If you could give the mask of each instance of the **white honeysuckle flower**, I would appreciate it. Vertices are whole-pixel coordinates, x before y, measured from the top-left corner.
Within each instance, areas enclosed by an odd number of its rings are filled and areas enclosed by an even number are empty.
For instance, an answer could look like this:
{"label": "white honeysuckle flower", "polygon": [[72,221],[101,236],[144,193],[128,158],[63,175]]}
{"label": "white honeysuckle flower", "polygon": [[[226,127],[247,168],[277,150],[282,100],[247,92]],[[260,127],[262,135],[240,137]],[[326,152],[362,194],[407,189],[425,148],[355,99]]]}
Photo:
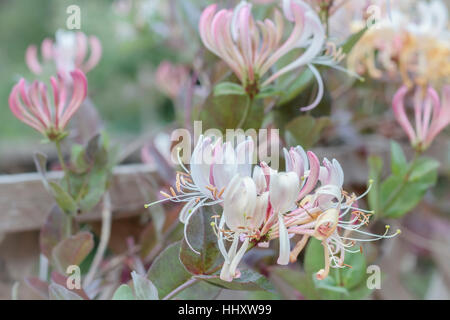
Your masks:
{"label": "white honeysuckle flower", "polygon": [[192,154],[190,162],[190,171],[184,166],[178,153],[178,157],[179,163],[185,172],[177,172],[176,179],[175,188],[170,187],[170,194],[162,191],[161,194],[166,198],[147,205],[145,207],[168,200],[175,202],[186,202],[179,216],[181,222],[185,224],[184,232],[185,232],[186,241],[193,251],[196,252],[189,243],[186,232],[188,223],[193,214],[202,206],[212,206],[223,202],[223,195],[232,178],[237,174],[244,176],[251,176],[254,144],[252,138],[248,137],[237,145],[235,150],[230,142],[223,143],[220,139],[214,142],[211,137],[206,137],[201,134]]}
{"label": "white honeysuckle flower", "polygon": [[283,265],[288,264],[290,251],[289,240],[289,236],[284,223],[283,214],[295,207],[295,203],[301,190],[299,176],[294,172],[279,172],[281,173],[272,174],[270,178],[270,185],[269,190],[270,202],[273,209],[274,215],[278,215],[279,233],[280,249],[278,263]]}
{"label": "white honeysuckle flower", "polygon": [[[245,252],[247,251],[250,241],[261,225],[264,219],[268,206],[268,192],[264,193],[260,196],[257,195],[255,182],[249,177],[241,177],[238,173],[231,181],[227,189],[224,194],[224,208],[221,222],[217,231],[219,235],[219,247],[224,257],[225,261],[221,271],[220,278],[225,281],[231,281],[236,277],[237,267]],[[232,244],[228,252],[225,251],[224,239],[232,241]],[[241,237],[243,237],[243,242],[239,250],[237,250],[238,244]],[[229,230],[224,230],[224,221]]]}
{"label": "white honeysuckle flower", "polygon": [[263,170],[260,166],[255,166],[253,170],[253,179],[256,185],[258,195],[259,194],[261,194],[267,190],[267,184],[266,177]]}
{"label": "white honeysuckle flower", "polygon": [[253,180],[249,177],[242,177],[237,173],[231,181],[229,186],[224,194],[224,203],[223,214],[225,218],[226,225],[233,231],[238,233],[240,229],[246,229],[250,219],[252,216],[255,208],[257,195],[256,190],[256,186]]}
{"label": "white honeysuckle flower", "polygon": [[285,213],[294,207],[297,197],[300,192],[300,184],[298,175],[294,172],[279,172],[271,175],[270,180],[269,192],[270,196],[270,201],[274,212],[282,214]]}

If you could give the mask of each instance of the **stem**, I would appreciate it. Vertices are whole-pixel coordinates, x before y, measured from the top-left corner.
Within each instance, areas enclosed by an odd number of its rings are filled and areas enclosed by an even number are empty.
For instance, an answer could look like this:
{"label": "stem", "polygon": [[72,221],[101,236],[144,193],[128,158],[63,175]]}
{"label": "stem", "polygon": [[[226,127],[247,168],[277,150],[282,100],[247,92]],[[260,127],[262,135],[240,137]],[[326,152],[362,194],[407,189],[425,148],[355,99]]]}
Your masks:
{"label": "stem", "polygon": [[67,189],[70,195],[71,193],[71,191],[69,179],[69,174],[68,169],[65,164],[61,148],[60,140],[56,140],[55,142],[55,146],[57,151],[58,160],[65,175],[64,176],[63,180],[66,179],[67,185]]}
{"label": "stem", "polygon": [[65,229],[66,237],[69,238],[72,234],[72,215],[70,214],[68,214],[64,216],[66,216],[66,220]]}
{"label": "stem", "polygon": [[110,238],[111,228],[111,202],[109,192],[107,191],[104,196],[103,201],[102,220],[101,235],[99,244],[97,250],[90,268],[87,275],[84,280],[83,287],[87,287],[92,281],[101,262],[108,243]]}
{"label": "stem", "polygon": [[67,168],[64,161],[61,149],[61,145],[59,140],[56,140],[55,143],[56,148],[57,152],[58,159],[63,170],[66,175],[67,173]]}
{"label": "stem", "polygon": [[407,172],[405,174],[404,178],[401,183],[391,195],[386,204],[382,209],[382,212],[385,212],[397,199],[400,195],[403,190],[406,186],[409,181],[409,177],[412,172],[414,168],[419,155],[419,152],[415,152],[414,157],[409,167]]}
{"label": "stem", "polygon": [[247,101],[244,114],[239,123],[237,127],[238,129],[243,127],[248,117],[249,113],[249,111],[251,107],[253,100],[253,99],[247,96]]}
{"label": "stem", "polygon": [[188,288],[200,280],[196,278],[192,278],[190,279],[178,287],[164,297],[163,300],[169,300],[175,296],[179,293]]}

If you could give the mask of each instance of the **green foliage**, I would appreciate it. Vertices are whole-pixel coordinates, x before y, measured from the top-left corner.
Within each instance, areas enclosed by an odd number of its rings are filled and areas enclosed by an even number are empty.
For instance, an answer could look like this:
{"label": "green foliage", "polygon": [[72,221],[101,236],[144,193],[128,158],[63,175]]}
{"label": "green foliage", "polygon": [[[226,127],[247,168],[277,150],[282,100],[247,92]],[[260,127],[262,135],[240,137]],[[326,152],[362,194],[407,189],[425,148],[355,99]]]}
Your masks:
{"label": "green foliage", "polygon": [[55,200],[61,209],[66,213],[72,215],[76,213],[78,208],[77,204],[70,194],[65,190],[58,184],[55,182],[49,182],[50,188],[51,186],[52,193],[55,199]]}
{"label": "green foliage", "polygon": [[416,155],[412,161],[408,163],[404,154],[400,146],[396,142],[391,142],[391,173],[382,183],[380,179],[382,164],[380,159],[376,157],[369,158],[370,173],[370,177],[374,182],[372,189],[369,194],[369,206],[376,212],[379,217],[392,218],[398,218],[415,208],[422,199],[425,194],[437,181],[437,169],[440,165],[436,160],[423,156]]}
{"label": "green foliage", "polygon": [[244,89],[241,85],[231,82],[224,82],[217,84],[214,88],[214,96],[229,95],[246,95],[246,93]]}
{"label": "green foliage", "polygon": [[368,296],[371,292],[366,285],[367,276],[365,259],[361,253],[346,253],[344,263],[351,266],[342,268],[331,268],[328,277],[323,280],[316,280],[316,274],[320,269],[324,268],[324,251],[320,241],[313,238],[311,238],[306,249],[304,264],[304,272],[280,267],[273,268],[273,272],[290,286],[298,291],[308,299],[362,299]]}
{"label": "green foliage", "polygon": [[114,150],[109,148],[107,138],[103,135],[97,135],[90,139],[86,147],[78,145],[74,145],[72,149],[71,159],[72,161],[69,175],[65,181],[69,183],[64,187],[71,193],[77,204],[78,209],[82,212],[86,212],[92,209],[101,199],[108,187],[112,176],[112,170],[115,164]]}
{"label": "green foliage", "polygon": [[309,115],[300,116],[290,121],[285,127],[286,131],[285,135],[289,145],[301,145],[303,148],[308,149],[312,147],[320,138],[321,133],[325,127],[326,127],[331,123],[328,117],[315,118]]}
{"label": "green foliage", "polygon": [[181,242],[176,242],[169,246],[155,259],[150,268],[147,275],[149,280],[158,288],[158,293],[160,298],[163,298],[172,291],[189,280],[192,276],[184,267],[179,258],[179,254],[181,246]]}
{"label": "green foliage", "polygon": [[134,270],[131,274],[132,276],[135,295],[137,300],[158,300],[158,291],[154,284],[148,279],[145,277],[136,273]]}
{"label": "green foliage", "polygon": [[133,295],[133,290],[127,285],[126,284],[122,284],[115,292],[112,298],[112,300],[135,300],[134,293]]}
{"label": "green foliage", "polygon": [[368,199],[369,207],[376,212],[379,212],[380,194],[379,195],[380,188],[380,184],[381,174],[383,166],[383,162],[381,158],[377,156],[371,156],[368,158],[369,170],[369,181],[372,181],[372,185],[368,195]]}
{"label": "green foliage", "polygon": [[230,282],[225,281],[221,280],[218,276],[197,276],[197,278],[222,288],[234,290],[255,291],[265,290],[268,291],[273,291],[274,289],[272,285],[265,277],[258,273],[252,270],[248,269],[242,269],[241,272],[241,277],[237,278]]}
{"label": "green foliage", "polygon": [[[244,116],[247,105],[250,101],[247,95],[220,95],[218,96],[210,95],[206,100],[198,115],[198,120],[202,121],[202,129],[205,130],[212,128],[219,129],[224,133],[226,129],[236,128]],[[263,100],[256,100],[251,103],[249,114],[243,128],[241,129],[254,128],[260,128],[264,118],[264,105],[260,102]]]}

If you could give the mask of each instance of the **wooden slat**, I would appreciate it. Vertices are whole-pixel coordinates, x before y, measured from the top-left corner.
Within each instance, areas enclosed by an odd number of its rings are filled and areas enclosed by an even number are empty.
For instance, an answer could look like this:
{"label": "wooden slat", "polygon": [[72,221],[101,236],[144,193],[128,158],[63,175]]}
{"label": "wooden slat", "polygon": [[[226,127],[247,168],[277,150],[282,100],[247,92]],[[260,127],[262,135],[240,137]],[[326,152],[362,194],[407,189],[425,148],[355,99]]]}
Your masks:
{"label": "wooden slat", "polygon": [[[5,232],[13,232],[37,229],[43,224],[48,213],[54,204],[54,201],[49,193],[45,189],[41,181],[40,176],[36,173],[27,173],[23,174],[7,175],[0,176],[0,233]],[[137,165],[127,165],[119,166],[114,169],[114,174],[112,186],[110,190],[114,217],[122,217],[138,213],[143,211],[143,206],[148,200],[138,185],[143,182],[139,180],[139,176],[150,175],[156,171],[152,168],[146,165],[139,164]],[[95,208],[93,211],[82,215],[79,220],[84,221],[99,219],[101,215],[99,208]],[[49,172],[48,175],[49,180],[59,180],[62,176],[62,172]]]}

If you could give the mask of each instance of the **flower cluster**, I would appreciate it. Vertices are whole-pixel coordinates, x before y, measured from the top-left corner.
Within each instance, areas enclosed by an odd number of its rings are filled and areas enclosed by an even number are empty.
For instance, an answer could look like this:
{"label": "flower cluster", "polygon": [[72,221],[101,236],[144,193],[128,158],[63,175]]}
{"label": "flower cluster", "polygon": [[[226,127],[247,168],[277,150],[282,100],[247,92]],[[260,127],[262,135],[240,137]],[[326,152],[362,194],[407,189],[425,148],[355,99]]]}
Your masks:
{"label": "flower cluster", "polygon": [[[70,73],[71,79],[71,87],[68,83],[69,80],[59,72],[57,78],[53,77],[50,78],[53,100],[49,97],[47,87],[43,82],[35,81],[29,86],[23,78],[13,87],[9,97],[9,105],[13,114],[21,121],[45,135],[51,141],[56,141],[62,139],[66,134],[64,130],[68,122],[75,113],[80,107],[86,96],[87,92],[87,80],[83,72],[79,70],[75,70]],[[69,100],[69,88],[71,88],[71,97]]]}
{"label": "flower cluster", "polygon": [[[276,9],[274,15],[274,20],[267,19],[263,21],[254,19],[251,12],[251,4],[243,1],[232,10],[224,9],[217,11],[217,5],[213,4],[207,7],[202,13],[199,24],[199,31],[202,40],[207,49],[225,61],[239,79],[250,97],[256,95],[262,87],[267,86],[282,75],[303,66],[309,66],[318,80],[319,86],[323,85],[319,74],[312,64],[314,60],[322,51],[325,40],[325,31],[316,12],[305,2],[298,0],[283,0],[283,15]],[[304,48],[303,53],[292,61],[278,70],[273,70],[272,74],[263,79],[266,74],[271,70],[280,59],[296,48]],[[284,41],[285,20],[292,22],[293,27],[288,37]]]}
{"label": "flower cluster", "polygon": [[[237,267],[243,256],[251,245],[267,246],[271,240],[279,238],[279,251],[278,264],[285,265],[296,260],[298,255],[311,236],[320,240],[324,248],[325,267],[317,273],[317,279],[324,279],[328,274],[331,267],[344,267],[345,252],[353,252],[356,241],[368,241],[394,237],[398,232],[387,235],[388,225],[384,235],[375,235],[359,229],[368,223],[371,212],[358,208],[357,201],[368,193],[369,189],[359,197],[343,190],[344,174],[338,161],[324,159],[321,165],[316,155],[312,151],[306,152],[299,146],[284,151],[286,172],[278,172],[263,162],[253,167],[253,141],[249,136],[234,148],[230,142],[214,141],[209,137],[201,136],[191,158],[190,171],[180,162],[184,172],[178,172],[175,187],[170,189],[170,194],[162,192],[168,201],[187,202],[180,213],[180,219],[186,226],[199,207],[219,204],[223,209],[222,215],[214,217],[213,226],[218,238],[218,246],[224,257],[220,278],[226,281],[230,281],[239,276]],[[303,236],[291,250],[290,237]],[[232,242],[227,251],[226,242]],[[189,240],[185,231],[185,239],[189,245]]]}
{"label": "flower cluster", "polygon": [[[42,74],[44,64],[50,62],[54,63],[57,71],[61,72],[65,75],[74,70],[79,69],[85,73],[87,73],[97,65],[102,55],[102,47],[100,42],[97,37],[93,36],[87,37],[84,33],[59,30],[56,33],[55,42],[49,38],[44,39],[41,45],[41,50],[42,62],[39,61],[38,54],[38,50],[35,45],[31,45],[27,48],[25,60],[29,68],[34,74]],[[90,54],[87,59],[87,54],[90,47]]]}

